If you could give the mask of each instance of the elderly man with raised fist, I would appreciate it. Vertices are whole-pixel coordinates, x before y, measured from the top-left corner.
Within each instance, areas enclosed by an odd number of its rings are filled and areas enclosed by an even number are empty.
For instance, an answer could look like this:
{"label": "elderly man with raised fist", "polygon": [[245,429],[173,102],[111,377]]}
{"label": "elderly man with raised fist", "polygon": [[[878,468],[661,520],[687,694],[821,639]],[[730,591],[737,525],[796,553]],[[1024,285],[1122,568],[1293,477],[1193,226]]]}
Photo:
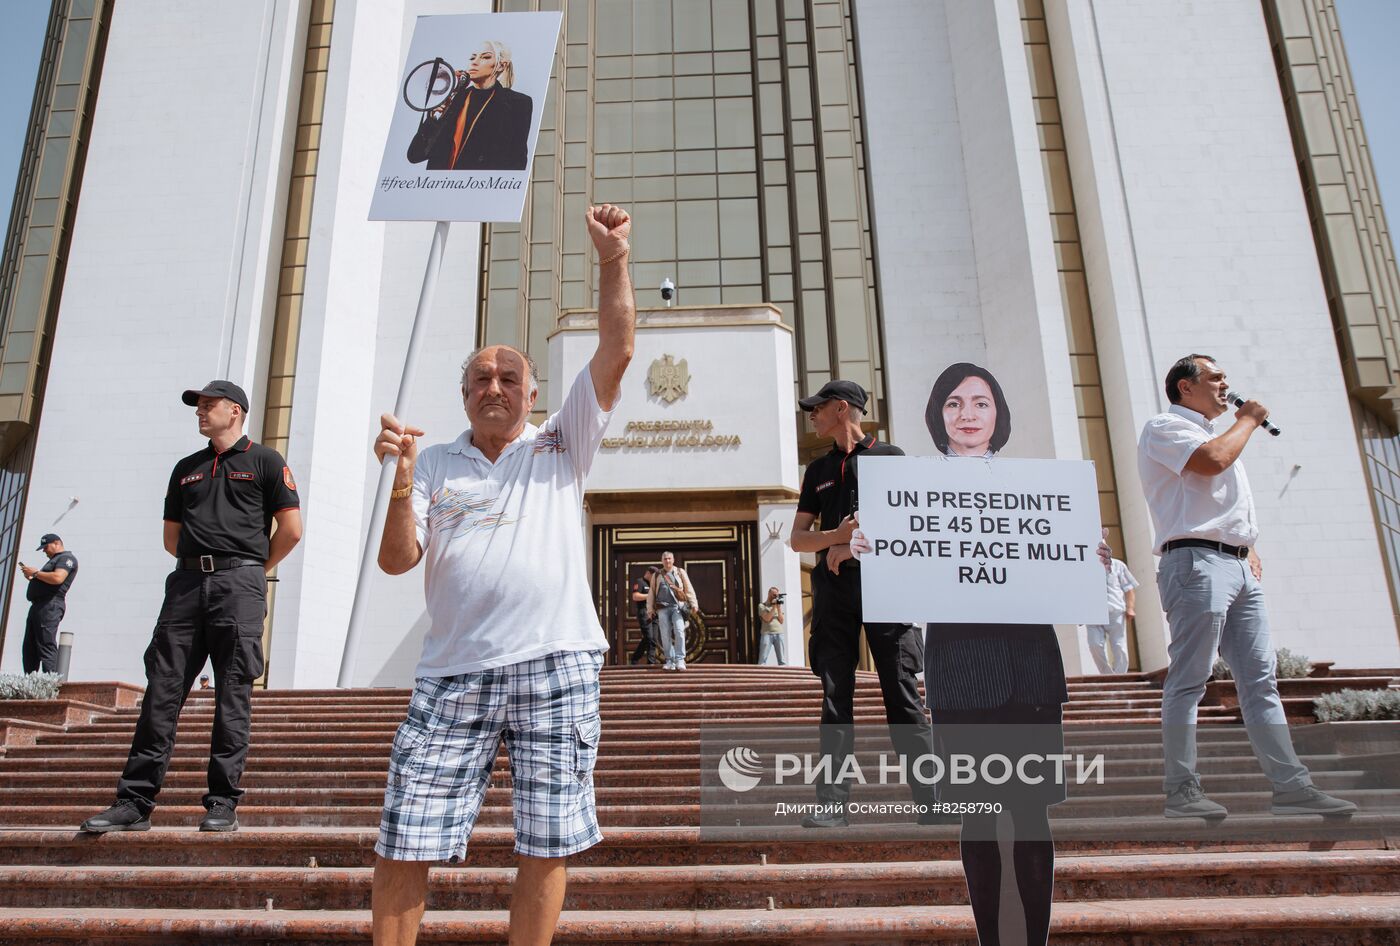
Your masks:
{"label": "elderly man with raised fist", "polygon": [[455,440],[418,450],[424,431],[386,413],[374,449],[376,457],[397,456],[396,482],[377,560],[385,573],[402,575],[424,560],[428,629],[408,713],[393,742],[373,883],[374,941],[378,944],[414,943],[424,909],[429,865],[463,859],[502,739],[509,751],[518,867],[511,907],[511,943],[550,943],[565,894],[565,859],[600,842],[592,779],[600,737],[599,672],[608,645],[592,602],[584,541],[583,484],[619,397],[622,378],[634,352],[635,308],[628,266],[630,218],[620,207],[589,207],[586,225],[599,258],[599,344],[589,364],[573,381],[558,412],[537,427],[527,421],[539,393],[535,364],[527,353],[502,344],[477,350],[465,361],[460,388],[469,425]]}

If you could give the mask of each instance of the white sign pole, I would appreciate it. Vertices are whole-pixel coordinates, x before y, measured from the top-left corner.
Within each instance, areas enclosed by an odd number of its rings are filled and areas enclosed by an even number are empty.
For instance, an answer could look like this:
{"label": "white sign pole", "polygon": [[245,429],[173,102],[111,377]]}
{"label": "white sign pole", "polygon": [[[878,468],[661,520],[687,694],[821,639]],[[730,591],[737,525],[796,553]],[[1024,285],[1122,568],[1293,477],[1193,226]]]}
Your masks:
{"label": "white sign pole", "polygon": [[[382,464],[375,493],[375,498],[361,559],[354,599],[342,656],[337,685],[343,688],[351,685],[373,572],[376,566],[377,550],[387,517],[389,498],[397,463],[396,457],[387,456]],[[438,221],[434,230],[394,410],[394,416],[406,423],[410,392],[434,294],[450,225],[450,221]]]}

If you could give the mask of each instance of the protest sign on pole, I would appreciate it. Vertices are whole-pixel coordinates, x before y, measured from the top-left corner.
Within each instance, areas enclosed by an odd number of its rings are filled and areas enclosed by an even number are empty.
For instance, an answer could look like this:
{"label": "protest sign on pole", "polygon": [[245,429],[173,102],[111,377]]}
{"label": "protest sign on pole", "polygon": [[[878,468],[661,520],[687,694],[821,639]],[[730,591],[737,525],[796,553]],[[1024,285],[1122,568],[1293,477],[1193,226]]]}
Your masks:
{"label": "protest sign on pole", "polygon": [[449,220],[483,222],[519,222],[556,51],[562,13],[556,12],[419,16],[405,62],[394,91],[394,110],[370,210],[370,220]]}
{"label": "protest sign on pole", "polygon": [[1095,551],[1101,536],[1098,492],[1093,464],[1088,461],[950,457],[866,457],[861,460],[859,486],[860,527],[873,549],[861,557],[862,615],[867,622],[1053,624],[1107,624],[1105,573]]}
{"label": "protest sign on pole", "polygon": [[[436,221],[393,414],[408,423],[409,397],[451,221],[516,222],[520,220],[563,13],[555,12],[470,14],[418,17],[406,61],[393,91],[394,111],[368,219],[374,220]],[[396,459],[387,456],[381,465],[338,675],[338,686],[351,686],[378,545],[388,513],[388,498],[396,468]]]}

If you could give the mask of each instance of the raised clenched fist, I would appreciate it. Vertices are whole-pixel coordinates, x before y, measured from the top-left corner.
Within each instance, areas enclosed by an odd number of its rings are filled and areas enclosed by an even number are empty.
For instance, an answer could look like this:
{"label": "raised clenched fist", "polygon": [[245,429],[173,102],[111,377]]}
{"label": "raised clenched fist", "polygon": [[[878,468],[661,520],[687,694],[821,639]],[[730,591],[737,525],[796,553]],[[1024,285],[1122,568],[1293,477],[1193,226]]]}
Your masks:
{"label": "raised clenched fist", "polygon": [[589,206],[586,216],[589,235],[598,253],[600,259],[607,259],[627,249],[631,225],[631,219],[628,213],[621,208],[608,204],[598,206]]}

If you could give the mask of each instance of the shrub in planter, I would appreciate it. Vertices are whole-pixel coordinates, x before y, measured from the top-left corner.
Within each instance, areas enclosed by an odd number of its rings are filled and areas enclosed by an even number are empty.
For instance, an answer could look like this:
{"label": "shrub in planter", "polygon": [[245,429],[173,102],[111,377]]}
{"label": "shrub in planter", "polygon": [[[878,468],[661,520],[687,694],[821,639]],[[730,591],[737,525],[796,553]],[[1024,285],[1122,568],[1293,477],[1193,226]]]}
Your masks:
{"label": "shrub in planter", "polygon": [[1276,653],[1276,674],[1278,678],[1300,678],[1307,677],[1311,674],[1312,662],[1307,656],[1293,653],[1288,648],[1279,648]]}
{"label": "shrub in planter", "polygon": [[0,674],[0,700],[42,700],[57,698],[60,686],[60,676],[55,673],[36,672],[31,674]]}
{"label": "shrub in planter", "polygon": [[1337,692],[1324,694],[1315,700],[1315,716],[1321,722],[1373,720],[1400,720],[1400,690],[1361,690],[1347,689]]}

